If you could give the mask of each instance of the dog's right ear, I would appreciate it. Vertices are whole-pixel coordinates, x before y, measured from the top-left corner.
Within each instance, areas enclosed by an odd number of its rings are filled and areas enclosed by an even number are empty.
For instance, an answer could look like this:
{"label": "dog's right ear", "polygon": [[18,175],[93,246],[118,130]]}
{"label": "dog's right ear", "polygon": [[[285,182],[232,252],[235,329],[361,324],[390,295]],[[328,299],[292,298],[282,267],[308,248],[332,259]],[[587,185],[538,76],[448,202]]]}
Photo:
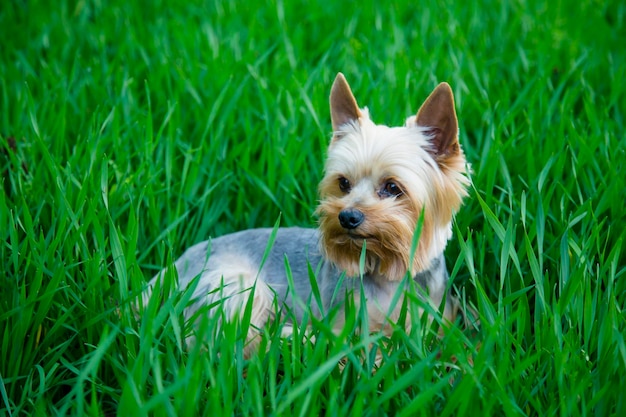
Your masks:
{"label": "dog's right ear", "polygon": [[451,88],[447,83],[443,82],[438,85],[429,96],[418,111],[416,118],[417,125],[427,128],[426,133],[432,137],[431,141],[434,146],[433,151],[437,160],[440,161],[452,156],[457,156],[460,152],[460,148],[458,140],[458,123],[456,114],[453,94]]}
{"label": "dog's right ear", "polygon": [[332,127],[334,132],[339,131],[341,126],[351,122],[357,121],[361,116],[361,112],[346,80],[342,73],[338,73],[331,88],[330,99],[330,104]]}

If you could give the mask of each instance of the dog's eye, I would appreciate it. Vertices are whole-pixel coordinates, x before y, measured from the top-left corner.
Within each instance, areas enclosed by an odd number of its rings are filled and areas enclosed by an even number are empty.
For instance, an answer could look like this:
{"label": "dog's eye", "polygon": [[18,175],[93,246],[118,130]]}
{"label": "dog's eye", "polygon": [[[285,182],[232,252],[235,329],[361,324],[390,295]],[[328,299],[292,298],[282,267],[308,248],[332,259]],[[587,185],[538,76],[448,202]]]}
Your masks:
{"label": "dog's eye", "polygon": [[351,187],[350,181],[344,177],[339,177],[338,182],[339,187],[342,192],[347,193],[350,191]]}
{"label": "dog's eye", "polygon": [[393,181],[389,181],[384,184],[383,188],[380,193],[381,196],[389,197],[401,195],[403,192],[399,186],[394,182]]}

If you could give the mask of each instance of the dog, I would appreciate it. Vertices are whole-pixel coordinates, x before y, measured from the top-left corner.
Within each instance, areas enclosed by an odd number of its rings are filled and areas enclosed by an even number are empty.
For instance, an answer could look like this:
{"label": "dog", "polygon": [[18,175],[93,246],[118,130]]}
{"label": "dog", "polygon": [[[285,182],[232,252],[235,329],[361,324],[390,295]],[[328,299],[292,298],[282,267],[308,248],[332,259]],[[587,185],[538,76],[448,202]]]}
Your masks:
{"label": "dog", "polygon": [[[191,318],[201,306],[222,304],[225,318],[236,320],[251,301],[250,328],[244,353],[254,352],[260,330],[276,317],[277,306],[287,308],[300,320],[306,308],[320,316],[330,309],[344,304],[346,295],[353,297],[356,303],[364,299],[371,331],[383,330],[400,316],[400,303],[396,294],[406,289],[411,279],[434,306],[441,307],[445,321],[455,321],[457,300],[448,294],[449,278],[444,259],[444,250],[452,234],[452,220],[467,194],[469,177],[466,160],[458,140],[458,124],[452,91],[448,83],[439,84],[421,106],[417,114],[408,118],[403,127],[389,127],[372,123],[367,108],[360,109],[343,74],[339,73],[334,80],[330,95],[330,109],[333,134],[329,147],[323,178],[319,186],[320,203],[315,212],[320,221],[317,230],[295,227],[250,229],[208,240],[190,247],[175,263],[179,288],[184,289],[197,278],[192,301],[185,311],[185,318]],[[164,276],[165,269],[153,278],[143,296],[144,304],[148,302],[157,283]],[[312,302],[311,269],[314,273],[322,306]],[[333,325],[339,330],[344,323],[339,314]]]}

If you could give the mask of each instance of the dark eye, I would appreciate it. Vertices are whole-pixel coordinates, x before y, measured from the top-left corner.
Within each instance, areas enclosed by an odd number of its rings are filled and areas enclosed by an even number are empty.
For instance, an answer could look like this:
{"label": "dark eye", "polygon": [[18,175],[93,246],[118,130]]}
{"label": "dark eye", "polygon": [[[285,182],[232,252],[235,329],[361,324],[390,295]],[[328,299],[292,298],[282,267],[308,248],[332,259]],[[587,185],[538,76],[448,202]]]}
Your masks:
{"label": "dark eye", "polygon": [[396,183],[392,181],[387,181],[384,185],[380,193],[381,197],[382,196],[388,197],[397,196],[403,193],[401,189]]}
{"label": "dark eye", "polygon": [[342,192],[347,193],[350,191],[351,187],[350,181],[344,177],[339,177],[338,179],[338,183],[339,187]]}

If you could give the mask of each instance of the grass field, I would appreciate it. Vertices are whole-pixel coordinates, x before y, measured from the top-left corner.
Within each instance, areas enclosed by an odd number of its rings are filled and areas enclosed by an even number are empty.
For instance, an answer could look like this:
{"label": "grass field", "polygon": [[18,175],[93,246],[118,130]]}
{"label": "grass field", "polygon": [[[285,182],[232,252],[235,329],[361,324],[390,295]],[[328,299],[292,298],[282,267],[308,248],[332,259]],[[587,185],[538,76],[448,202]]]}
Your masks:
{"label": "grass field", "polygon": [[[308,415],[499,415],[626,415],[626,261],[624,243],[626,224],[626,4],[618,1],[397,2],[260,1],[67,1],[7,0],[0,7],[0,416],[51,415],[127,416]],[[247,361],[241,356],[245,324],[216,331],[215,320],[206,320],[198,331],[217,340],[208,350],[184,348],[185,325],[181,313],[189,294],[173,292],[160,306],[152,302],[138,321],[130,304],[151,276],[193,243],[236,230],[276,224],[314,226],[317,187],[330,134],[328,92],[336,72],[344,72],[361,105],[368,105],[375,122],[398,125],[418,107],[437,82],[448,81],[454,90],[461,131],[460,140],[473,169],[473,189],[457,218],[447,252],[448,267],[463,302],[476,307],[482,324],[476,332],[457,326],[439,340],[424,322],[416,322],[412,334],[356,336],[353,330],[367,323],[357,310],[343,335],[331,335],[328,320],[310,322],[315,344],[298,328],[293,342],[279,340],[280,322],[268,329],[260,353]],[[383,349],[383,361],[374,373],[374,345]]]}

